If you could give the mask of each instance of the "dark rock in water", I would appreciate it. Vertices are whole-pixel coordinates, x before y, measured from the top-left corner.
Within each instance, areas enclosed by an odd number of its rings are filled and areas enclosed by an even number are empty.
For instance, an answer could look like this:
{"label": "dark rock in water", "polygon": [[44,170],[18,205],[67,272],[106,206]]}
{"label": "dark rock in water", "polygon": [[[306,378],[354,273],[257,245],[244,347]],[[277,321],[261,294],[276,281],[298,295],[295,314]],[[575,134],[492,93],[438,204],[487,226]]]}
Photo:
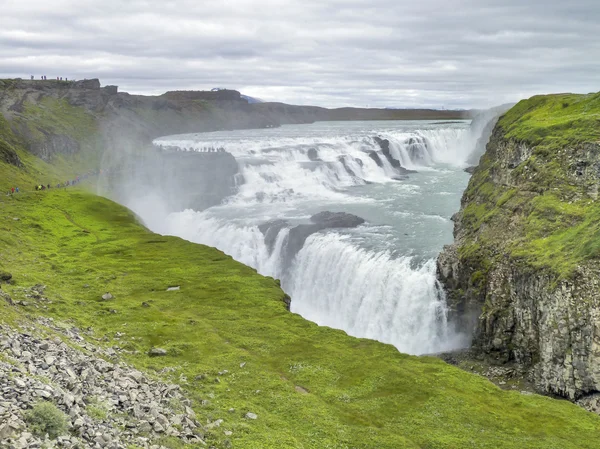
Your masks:
{"label": "dark rock in water", "polygon": [[411,174],[418,173],[418,171],[404,168],[405,167],[400,167],[396,170],[402,175],[406,175]]}
{"label": "dark rock in water", "polygon": [[364,223],[366,221],[360,217],[343,212],[336,212],[324,211],[311,216],[311,221],[317,224],[325,226],[329,228],[350,228],[358,226]]}
{"label": "dark rock in water", "polygon": [[413,173],[416,173],[416,171],[407,169],[403,167],[400,162],[391,155],[390,148],[390,143],[388,139],[382,139],[378,137],[374,137],[374,139],[378,144],[382,150],[382,152],[391,165],[393,167],[402,175]]}
{"label": "dark rock in water", "polygon": [[322,162],[322,159],[319,158],[317,149],[313,148],[310,148],[307,153],[307,157],[312,161],[317,161]]}
{"label": "dark rock in water", "polygon": [[349,167],[347,163],[346,156],[342,156],[344,155],[340,156],[339,156],[338,160],[341,162],[344,167],[344,168],[349,175],[353,177],[356,177],[356,175],[354,171]]}
{"label": "dark rock in water", "polygon": [[380,167],[383,167],[383,163],[380,158],[376,151],[371,150],[371,151],[368,152],[368,156]]}
{"label": "dark rock in water", "polygon": [[308,237],[314,233],[325,229],[336,228],[353,228],[362,224],[366,221],[360,217],[350,214],[342,212],[336,212],[324,211],[312,216],[310,220],[314,223],[312,224],[301,224],[291,229],[289,233],[285,257],[285,267],[289,266],[296,254],[300,251]]}
{"label": "dark rock in water", "polygon": [[395,176],[391,178],[392,180],[399,181],[404,181],[409,179],[410,178],[406,175],[402,175],[400,176]]}
{"label": "dark rock in water", "polygon": [[475,170],[478,167],[476,166],[470,166],[464,169],[464,170],[466,173],[473,174]]}
{"label": "dark rock in water", "polygon": [[355,162],[361,167],[365,166],[364,165],[363,161],[362,160],[358,158],[354,158]]}
{"label": "dark rock in water", "polygon": [[378,137],[374,137],[374,139],[380,147],[384,155],[388,160],[392,167],[397,168],[401,166],[400,162],[392,157],[390,151],[390,143],[388,139],[383,139]]}
{"label": "dark rock in water", "polygon": [[259,229],[264,236],[264,240],[267,247],[270,253],[272,253],[278,235],[280,231],[284,228],[288,227],[289,223],[284,220],[279,219],[266,222],[258,226]]}

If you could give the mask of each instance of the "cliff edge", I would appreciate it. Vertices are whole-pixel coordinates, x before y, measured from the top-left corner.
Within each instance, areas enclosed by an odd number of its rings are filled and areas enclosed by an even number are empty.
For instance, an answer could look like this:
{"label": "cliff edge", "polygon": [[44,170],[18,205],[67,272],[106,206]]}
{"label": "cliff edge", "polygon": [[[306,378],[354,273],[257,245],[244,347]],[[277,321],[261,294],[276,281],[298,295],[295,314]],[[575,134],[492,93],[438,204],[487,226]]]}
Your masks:
{"label": "cliff edge", "polygon": [[460,212],[455,215],[455,244],[445,247],[438,259],[438,275],[447,290],[449,305],[463,328],[473,329],[473,349],[501,363],[514,362],[522,367],[538,391],[575,400],[595,411],[599,411],[600,371],[600,264],[600,205],[597,200],[600,180],[600,94],[578,95],[560,94],[534,97],[520,102],[500,118],[477,168],[463,196]]}

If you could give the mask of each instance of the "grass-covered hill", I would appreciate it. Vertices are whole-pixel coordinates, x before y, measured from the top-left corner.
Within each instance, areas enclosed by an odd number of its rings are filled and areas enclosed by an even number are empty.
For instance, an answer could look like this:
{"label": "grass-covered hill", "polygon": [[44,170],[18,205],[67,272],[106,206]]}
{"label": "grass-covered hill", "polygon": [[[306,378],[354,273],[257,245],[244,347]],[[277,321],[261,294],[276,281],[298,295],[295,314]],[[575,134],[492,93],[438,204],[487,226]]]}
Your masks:
{"label": "grass-covered hill", "polygon": [[438,261],[454,307],[480,315],[476,328],[476,345],[485,352],[503,361],[515,361],[528,369],[539,391],[587,401],[600,390],[598,335],[600,304],[598,293],[600,249],[600,205],[597,198],[600,181],[600,93],[584,95],[564,94],[537,96],[520,102],[501,118],[462,199],[462,208],[456,219],[455,245],[447,248]]}
{"label": "grass-covered hill", "polygon": [[[16,166],[6,158],[0,161],[0,192],[19,182],[22,192],[18,195],[0,195],[0,272],[11,272],[14,281],[1,287],[15,301],[26,301],[26,306],[0,302],[0,322],[14,327],[42,314],[64,325],[92,329],[96,345],[118,346],[122,358],[138,368],[182,385],[201,423],[223,419],[223,425],[206,431],[205,441],[216,448],[471,448],[597,448],[600,435],[600,418],[568,402],[502,390],[481,377],[461,371],[433,357],[416,357],[400,354],[393,346],[347,336],[344,332],[318,326],[286,310],[284,294],[276,280],[264,277],[216,249],[150,233],[129,210],[86,191],[85,186],[39,192],[31,191],[40,178],[69,179],[79,168],[79,158],[59,157],[44,161],[29,154],[22,146],[23,138],[4,126],[0,130],[0,141],[20,159]],[[37,303],[26,297],[26,289],[38,284],[46,285],[45,294],[52,303]],[[164,357],[148,357],[151,347],[166,349]],[[101,296],[109,291],[115,298],[105,301]],[[256,420],[245,418],[248,412],[258,415]],[[33,116],[29,127],[38,126]],[[176,285],[180,290],[166,291]]]}
{"label": "grass-covered hill", "polygon": [[[152,234],[139,224],[131,213],[115,203],[82,191],[61,189],[1,198],[0,270],[12,272],[15,284],[1,286],[15,301],[27,300],[20,289],[41,283],[47,286],[46,295],[54,302],[45,309],[0,304],[1,321],[15,323],[29,316],[44,315],[82,328],[93,327],[96,336],[128,351],[123,357],[136,366],[156,373],[169,366],[172,380],[188,379],[181,383],[193,398],[197,415],[206,419],[224,419],[234,447],[247,448],[514,448],[595,448],[600,434],[600,419],[567,402],[503,391],[482,378],[459,370],[435,358],[406,356],[388,345],[350,337],[340,331],[319,327],[287,311],[278,283],[237,262],[217,250],[178,239]],[[151,359],[146,353],[155,346],[168,350],[168,356]],[[216,431],[210,440],[219,448],[225,437]],[[243,417],[249,411],[260,417],[254,422]],[[100,297],[108,290],[115,299],[105,302]],[[181,286],[179,291],[166,291],[169,286]],[[117,331],[126,336],[116,339]]]}

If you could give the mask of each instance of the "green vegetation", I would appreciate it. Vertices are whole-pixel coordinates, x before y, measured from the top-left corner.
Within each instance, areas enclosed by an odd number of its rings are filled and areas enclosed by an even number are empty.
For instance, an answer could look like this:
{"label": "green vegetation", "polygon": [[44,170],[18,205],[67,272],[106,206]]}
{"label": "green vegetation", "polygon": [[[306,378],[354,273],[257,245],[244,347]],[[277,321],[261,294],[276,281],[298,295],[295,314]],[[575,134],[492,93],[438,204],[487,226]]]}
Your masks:
{"label": "green vegetation", "polygon": [[531,145],[554,149],[562,149],[569,146],[587,142],[596,142],[600,140],[600,93],[586,95],[564,94],[537,96],[520,102],[503,116],[499,122],[499,126],[506,132],[506,137],[526,142]]}
{"label": "green vegetation", "polygon": [[[584,145],[600,142],[600,94],[579,95],[561,94],[535,97],[520,102],[500,119],[499,124],[503,141],[495,140],[490,145],[490,151],[484,156],[465,193],[466,205],[463,211],[462,224],[467,237],[464,244],[459,250],[464,263],[480,272],[477,277],[478,285],[486,284],[480,274],[486,272],[503,254],[509,254],[526,266],[547,270],[558,280],[570,277],[581,264],[600,257],[600,208],[597,202],[597,169],[600,165],[600,155]],[[516,157],[522,149],[523,143],[533,151],[515,167],[506,167],[504,157]],[[499,173],[511,174],[501,182],[494,177]]]}
{"label": "green vegetation", "polygon": [[[2,287],[18,300],[22,288],[40,283],[48,286],[46,293],[53,302],[47,310],[0,305],[1,319],[12,323],[40,313],[84,328],[92,325],[96,338],[108,337],[109,343],[128,350],[127,360],[140,368],[157,373],[165,372],[188,391],[200,420],[224,418],[233,447],[256,448],[448,448],[459,447],[486,448],[594,448],[600,433],[600,419],[567,402],[502,391],[481,377],[465,373],[435,358],[407,356],[379,342],[352,338],[343,332],[318,326],[286,311],[278,283],[239,263],[215,249],[151,233],[137,223],[132,213],[109,201],[75,189],[0,198],[2,265],[14,275],[15,284]],[[210,443],[222,448],[225,440],[221,430],[207,434]],[[167,356],[150,358],[145,354],[153,345],[167,349]],[[110,301],[101,301],[100,296],[108,290],[116,297]],[[243,418],[250,411],[260,416],[255,422]],[[181,285],[180,291],[165,291],[170,285]],[[126,335],[119,340],[113,338],[117,331]]]}
{"label": "green vegetation", "polygon": [[89,416],[94,419],[99,420],[105,420],[108,416],[109,412],[109,408],[106,403],[101,401],[96,398],[92,398],[86,406],[86,411]]}
{"label": "green vegetation", "polygon": [[67,418],[64,413],[59,410],[55,405],[49,402],[39,402],[32,409],[26,412],[25,420],[28,424],[31,433],[42,437],[47,434],[52,440],[67,432]]}
{"label": "green vegetation", "polygon": [[71,105],[65,100],[61,100],[50,97],[44,97],[41,101],[35,104],[26,102],[24,105],[23,120],[34,135],[43,138],[46,133],[50,133],[58,135],[66,135],[80,142],[85,142],[96,133],[96,122],[93,116],[85,112],[80,108]]}

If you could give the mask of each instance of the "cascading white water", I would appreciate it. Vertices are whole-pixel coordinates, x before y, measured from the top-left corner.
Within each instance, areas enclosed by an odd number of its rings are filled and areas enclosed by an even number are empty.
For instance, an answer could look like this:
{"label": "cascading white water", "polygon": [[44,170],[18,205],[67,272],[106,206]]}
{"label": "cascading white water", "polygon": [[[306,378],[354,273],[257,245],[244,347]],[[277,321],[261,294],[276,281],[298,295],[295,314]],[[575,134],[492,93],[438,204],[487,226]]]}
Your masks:
{"label": "cascading white water", "polygon": [[[455,211],[467,178],[461,169],[468,154],[471,137],[465,123],[444,126],[420,122],[398,122],[391,125],[366,123],[306,125],[269,130],[238,131],[166,137],[156,143],[198,151],[207,148],[222,148],[236,157],[240,168],[237,194],[227,199],[224,204],[201,212],[188,210],[170,215],[159,224],[144,217],[142,209],[130,204],[154,229],[218,248],[262,273],[281,279],[283,288],[292,296],[292,310],[317,323],[342,329],[355,336],[371,338],[393,344],[401,351],[416,354],[437,352],[462,347],[467,342],[447,323],[444,296],[436,283],[434,258],[442,245],[451,241],[450,215]],[[324,230],[310,236],[291,262],[286,266],[285,250],[290,229],[300,223],[306,223],[311,215],[323,210],[351,212],[368,220],[362,227],[349,230]],[[269,247],[258,225],[274,219],[287,220]],[[392,180],[404,172],[392,166],[397,161],[405,168],[420,171],[400,181]],[[375,137],[389,140],[389,158],[385,153]]]}
{"label": "cascading white water", "polygon": [[355,247],[342,236],[336,233],[311,236],[295,260],[288,292],[293,297],[292,310],[321,325],[344,329],[351,335],[375,339],[392,344],[404,352],[419,354],[436,352],[453,349],[462,344],[462,337],[457,335],[448,326],[443,294],[436,284],[435,265],[433,259],[417,267],[412,265],[410,257],[393,258],[386,252],[374,252]]}

